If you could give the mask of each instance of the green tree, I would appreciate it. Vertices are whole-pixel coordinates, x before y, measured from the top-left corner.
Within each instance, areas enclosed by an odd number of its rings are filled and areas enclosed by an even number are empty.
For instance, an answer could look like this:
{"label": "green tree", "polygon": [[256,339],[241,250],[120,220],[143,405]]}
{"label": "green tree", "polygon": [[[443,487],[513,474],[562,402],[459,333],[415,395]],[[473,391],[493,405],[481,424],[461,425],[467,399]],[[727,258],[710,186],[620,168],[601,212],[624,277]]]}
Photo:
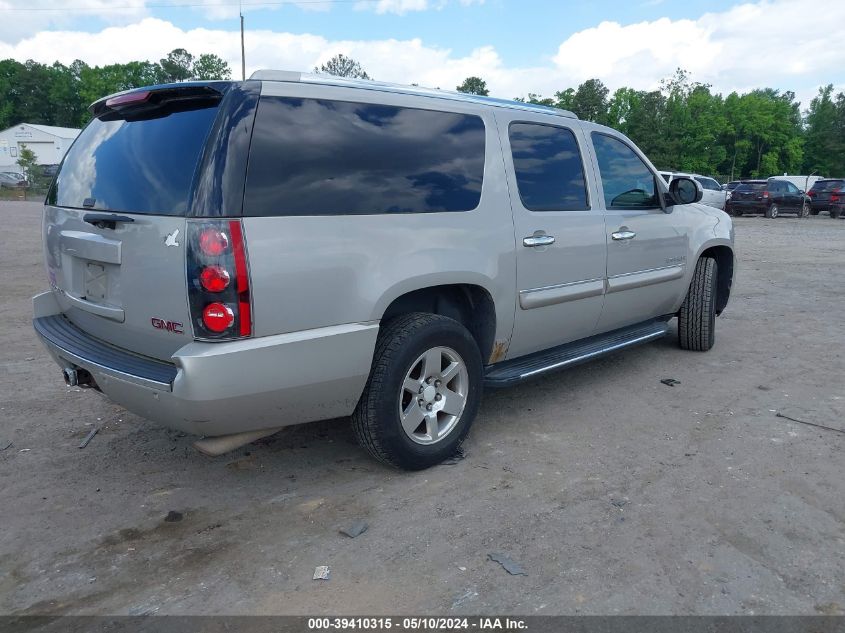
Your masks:
{"label": "green tree", "polygon": [[459,92],[483,96],[488,96],[489,92],[485,81],[479,77],[475,76],[470,76],[465,79],[462,84],[455,88]]}
{"label": "green tree", "polygon": [[27,178],[31,180],[36,173],[37,158],[35,152],[27,148],[25,144],[21,144],[21,147],[18,160],[16,161]]}
{"label": "green tree", "polygon": [[161,59],[159,63],[162,73],[163,79],[167,82],[182,82],[191,79],[194,56],[186,50],[182,48],[178,48],[171,51],[166,57]]}
{"label": "green tree", "polygon": [[203,80],[227,80],[231,79],[231,70],[227,62],[215,54],[206,53],[200,55],[193,64],[192,71],[192,75],[194,79]]}
{"label": "green tree", "polygon": [[607,109],[608,105],[607,101],[608,89],[599,79],[589,79],[580,85],[572,97],[571,110],[580,118],[589,121],[604,123],[607,117]]}
{"label": "green tree", "polygon": [[318,73],[327,74],[340,77],[357,78],[369,80],[371,78],[362,67],[360,63],[353,59],[342,54],[337,54],[321,66],[314,68],[314,72]]}
{"label": "green tree", "polygon": [[808,172],[814,172],[827,175],[832,175],[840,171],[843,159],[840,153],[843,149],[837,133],[838,129],[841,125],[840,119],[841,115],[833,98],[833,84],[819,88],[818,96],[813,98],[806,115],[806,144],[807,158],[805,162],[805,168]]}

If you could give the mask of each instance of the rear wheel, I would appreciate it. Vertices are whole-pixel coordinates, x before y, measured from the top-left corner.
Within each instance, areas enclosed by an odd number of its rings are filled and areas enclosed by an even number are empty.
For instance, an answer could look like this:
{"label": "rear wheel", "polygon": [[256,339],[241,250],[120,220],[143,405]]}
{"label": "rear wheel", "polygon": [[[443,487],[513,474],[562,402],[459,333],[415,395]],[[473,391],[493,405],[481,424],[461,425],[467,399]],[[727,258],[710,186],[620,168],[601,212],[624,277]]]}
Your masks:
{"label": "rear wheel", "polygon": [[424,313],[413,313],[392,319],[380,332],[368,382],[352,417],[353,428],[360,443],[373,457],[389,465],[408,470],[418,470],[432,466],[453,455],[465,438],[476,415],[481,396],[482,370],[481,356],[474,339],[460,323],[446,317]]}
{"label": "rear wheel", "polygon": [[777,218],[779,214],[779,208],[777,204],[773,204],[767,208],[765,212],[765,218]]}
{"label": "rear wheel", "polygon": [[715,338],[715,325],[717,290],[717,263],[715,259],[705,257],[699,259],[696,265],[688,292],[678,314],[678,330],[679,344],[683,349],[695,351],[706,351],[712,348]]}
{"label": "rear wheel", "polygon": [[841,214],[841,210],[832,208],[830,211],[830,217],[835,218],[833,219],[839,218]]}

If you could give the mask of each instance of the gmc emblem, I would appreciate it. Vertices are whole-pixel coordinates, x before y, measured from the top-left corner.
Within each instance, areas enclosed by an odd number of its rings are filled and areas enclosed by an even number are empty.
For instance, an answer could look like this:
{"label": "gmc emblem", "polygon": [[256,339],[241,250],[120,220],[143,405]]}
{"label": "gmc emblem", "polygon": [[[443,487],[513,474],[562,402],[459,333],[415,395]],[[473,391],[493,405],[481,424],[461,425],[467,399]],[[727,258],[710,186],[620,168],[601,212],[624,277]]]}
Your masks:
{"label": "gmc emblem", "polygon": [[172,321],[168,321],[153,317],[151,321],[152,326],[157,329],[164,330],[177,334],[183,334],[183,323]]}

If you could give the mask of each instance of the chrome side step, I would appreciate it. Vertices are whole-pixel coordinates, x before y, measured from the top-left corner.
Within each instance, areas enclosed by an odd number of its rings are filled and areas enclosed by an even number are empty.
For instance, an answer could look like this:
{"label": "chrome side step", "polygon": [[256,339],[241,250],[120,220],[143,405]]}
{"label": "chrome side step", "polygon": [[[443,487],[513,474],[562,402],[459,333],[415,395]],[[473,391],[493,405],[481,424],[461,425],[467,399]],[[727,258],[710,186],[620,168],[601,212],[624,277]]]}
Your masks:
{"label": "chrome side step", "polygon": [[510,386],[546,373],[570,367],[616,351],[625,348],[655,340],[666,335],[669,329],[667,319],[661,318],[570,343],[486,367],[484,383],[486,387],[496,388]]}

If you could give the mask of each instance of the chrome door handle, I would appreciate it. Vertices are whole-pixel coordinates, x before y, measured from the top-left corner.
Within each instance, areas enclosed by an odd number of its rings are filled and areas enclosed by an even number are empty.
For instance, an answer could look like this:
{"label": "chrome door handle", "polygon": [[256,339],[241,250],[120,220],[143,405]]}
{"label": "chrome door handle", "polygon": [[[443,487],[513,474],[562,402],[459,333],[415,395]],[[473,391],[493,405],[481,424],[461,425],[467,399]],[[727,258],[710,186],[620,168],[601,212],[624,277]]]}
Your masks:
{"label": "chrome door handle", "polygon": [[627,240],[633,239],[636,235],[636,233],[632,231],[628,230],[615,232],[611,234],[612,239],[616,241]]}
{"label": "chrome door handle", "polygon": [[523,238],[523,245],[526,247],[530,247],[547,246],[555,243],[555,237],[548,235],[536,235],[532,236]]}

